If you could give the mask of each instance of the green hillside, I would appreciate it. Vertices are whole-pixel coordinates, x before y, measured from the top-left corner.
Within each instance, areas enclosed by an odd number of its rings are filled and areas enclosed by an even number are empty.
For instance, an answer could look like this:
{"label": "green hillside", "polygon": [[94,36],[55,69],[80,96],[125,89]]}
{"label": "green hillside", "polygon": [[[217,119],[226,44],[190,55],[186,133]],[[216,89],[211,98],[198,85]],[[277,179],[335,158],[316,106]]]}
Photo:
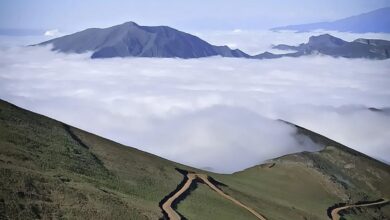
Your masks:
{"label": "green hillside", "polygon": [[[351,203],[390,197],[390,167],[386,165],[310,131],[300,128],[297,135],[306,135],[326,147],[322,152],[294,154],[275,159],[266,164],[257,166],[229,175],[211,173],[184,166],[144,152],[116,143],[43,116],[24,110],[6,102],[0,100],[0,219],[158,219],[164,217],[158,203],[173,191],[184,178],[175,168],[207,174],[223,184],[218,186],[225,192],[270,219],[327,219],[327,208],[337,203],[344,202]],[[176,210],[183,216],[190,219],[255,219],[245,210],[222,198],[204,184],[198,183],[177,205]],[[366,208],[357,212],[346,213],[345,217],[355,219],[359,216],[375,217],[379,219],[389,217],[388,205],[381,208]]]}
{"label": "green hillside", "polygon": [[[123,146],[103,138],[67,126],[60,122],[21,109],[4,102],[0,102],[0,164],[1,168],[0,179],[1,191],[0,198],[0,218],[21,219],[54,217],[52,218],[71,218],[88,219],[92,218],[105,219],[109,218],[122,219],[156,219],[162,216],[158,203],[167,194],[174,189],[183,177],[174,168],[180,165],[135,149]],[[80,138],[75,140],[75,136]]]}
{"label": "green hillside", "polygon": [[[342,202],[351,203],[374,200],[381,198],[390,198],[390,166],[389,166],[322,136],[297,126],[299,135],[305,135],[310,137],[316,142],[326,147],[321,152],[310,153],[306,152],[288,155],[272,160],[267,164],[259,165],[231,175],[219,175],[215,177],[229,186],[225,190],[235,197],[252,204],[257,210],[262,212],[271,219],[327,219],[326,210],[330,205]],[[390,217],[388,211],[366,208],[373,215]]]}

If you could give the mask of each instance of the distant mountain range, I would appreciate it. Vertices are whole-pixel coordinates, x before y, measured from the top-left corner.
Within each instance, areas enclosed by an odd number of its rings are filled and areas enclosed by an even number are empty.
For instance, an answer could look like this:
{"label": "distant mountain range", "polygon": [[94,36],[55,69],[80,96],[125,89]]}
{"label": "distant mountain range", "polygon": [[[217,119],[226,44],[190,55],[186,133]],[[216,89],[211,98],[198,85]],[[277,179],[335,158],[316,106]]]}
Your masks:
{"label": "distant mountain range", "polygon": [[294,25],[290,25],[281,27],[277,27],[270,30],[278,31],[281,30],[292,30],[302,32],[306,32],[318,29],[327,30],[339,31],[344,32],[349,32],[360,33],[373,32],[390,33],[390,7],[386,7],[366,13],[330,22],[322,22],[306,24]]}
{"label": "distant mountain range", "polygon": [[308,43],[303,43],[297,46],[293,46],[282,44],[274,46],[273,45],[273,49],[286,50],[294,52],[283,54],[274,54],[267,52],[254,56],[260,59],[265,59],[285,57],[298,57],[313,54],[321,54],[330,56],[334,57],[357,58],[384,59],[390,58],[390,41],[374,39],[357,39],[351,42],[348,42],[341,39],[328,34],[322,34],[324,35],[314,36],[310,37]]}
{"label": "distant mountain range", "polygon": [[129,57],[166,57],[195,58],[206,57],[219,55],[223,57],[249,57],[249,55],[239,50],[233,50],[226,46],[215,46],[197,37],[166,26],[157,26],[153,27],[145,26],[141,26],[133,22],[128,22],[108,28],[92,28],[73,34],[61,37],[41,43],[40,45],[52,44],[55,51],[81,53],[89,51],[93,51],[92,58]]}
{"label": "distant mountain range", "polygon": [[166,26],[141,26],[133,22],[126,22],[126,23],[107,28],[92,28],[69,35],[57,38],[38,44],[39,46],[52,44],[53,50],[68,53],[79,53],[92,52],[91,58],[133,57],[160,57],[171,58],[175,57],[180,58],[197,58],[215,56],[258,59],[270,59],[284,57],[298,57],[317,53],[335,57],[358,58],[385,59],[390,58],[390,41],[371,39],[358,39],[352,42],[345,41],[327,34],[318,36],[312,36],[307,44],[302,44],[298,46],[280,45],[274,47],[278,49],[296,50],[292,53],[282,54],[274,54],[267,52],[253,56],[249,55],[238,49],[233,50],[226,46],[215,46],[195,36]]}

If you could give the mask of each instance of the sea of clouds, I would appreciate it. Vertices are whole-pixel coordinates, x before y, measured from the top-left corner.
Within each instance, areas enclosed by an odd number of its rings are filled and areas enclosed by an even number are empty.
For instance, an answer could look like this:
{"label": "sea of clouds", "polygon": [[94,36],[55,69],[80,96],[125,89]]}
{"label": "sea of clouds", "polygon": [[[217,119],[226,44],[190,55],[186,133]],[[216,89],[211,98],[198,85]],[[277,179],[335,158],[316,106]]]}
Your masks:
{"label": "sea of clouds", "polygon": [[[390,108],[390,60],[376,60],[333,58],[325,56],[314,56],[265,60],[238,59],[216,57],[197,59],[121,58],[90,60],[88,54],[69,55],[53,52],[47,47],[8,47],[0,49],[0,98],[20,106],[114,140],[181,163],[218,172],[228,173],[241,170],[285,154],[303,151],[315,151],[321,148],[309,140],[295,135],[295,128],[275,119],[281,119],[300,125],[385,162],[390,162],[390,114],[383,112],[370,111],[369,107]],[[231,41],[245,47],[245,40]],[[244,39],[248,35],[244,34],[236,39]],[[260,45],[253,52],[264,47]]]}

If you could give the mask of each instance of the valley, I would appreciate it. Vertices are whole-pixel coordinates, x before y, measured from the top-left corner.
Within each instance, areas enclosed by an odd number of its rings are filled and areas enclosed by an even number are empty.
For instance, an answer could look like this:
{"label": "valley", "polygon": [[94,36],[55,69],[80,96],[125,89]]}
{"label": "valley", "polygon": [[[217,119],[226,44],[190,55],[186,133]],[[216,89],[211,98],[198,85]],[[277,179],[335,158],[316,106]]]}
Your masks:
{"label": "valley", "polygon": [[[299,128],[300,135],[310,136],[313,140],[326,146],[322,151],[313,153],[305,152],[285,156],[271,160],[268,164],[264,164],[231,174],[220,174],[204,171],[179,164],[108,140],[48,118],[22,109],[2,101],[0,107],[0,142],[1,208],[2,218],[27,218],[31,216],[42,218],[53,216],[57,218],[92,217],[99,219],[113,217],[117,219],[151,219],[164,218],[158,203],[176,188],[181,192],[173,197],[162,207],[172,213],[178,213],[188,219],[311,219],[328,219],[326,211],[333,204],[344,202],[351,204],[358,201],[367,201],[390,197],[390,189],[387,183],[390,179],[389,166],[303,128]],[[187,180],[185,188],[177,187],[184,178],[176,169],[189,171],[188,180],[199,179],[207,185],[197,183],[179,202],[172,206],[179,194],[184,193],[191,182]],[[385,206],[381,209],[368,209],[365,215],[388,216],[390,211]],[[354,164],[353,168],[348,164]]]}

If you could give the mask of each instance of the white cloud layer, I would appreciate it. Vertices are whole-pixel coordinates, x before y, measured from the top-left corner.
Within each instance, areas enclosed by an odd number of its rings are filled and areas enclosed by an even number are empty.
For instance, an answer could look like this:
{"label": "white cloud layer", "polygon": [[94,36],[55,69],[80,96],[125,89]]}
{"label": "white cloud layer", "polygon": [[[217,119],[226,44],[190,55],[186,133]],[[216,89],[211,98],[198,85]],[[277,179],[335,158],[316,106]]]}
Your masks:
{"label": "white cloud layer", "polygon": [[21,106],[131,146],[186,164],[219,172],[234,172],[258,164],[266,160],[286,154],[306,150],[318,150],[317,146],[295,138],[293,128],[273,119],[284,119],[325,135],[364,153],[385,161],[390,161],[390,115],[369,111],[367,107],[390,107],[390,60],[380,61],[360,59],[339,59],[321,56],[267,60],[233,59],[214,57],[210,58],[185,60],[181,59],[121,58],[99,60],[89,60],[88,54],[68,55],[51,52],[48,48],[30,47],[14,48],[0,50],[0,97]]}

